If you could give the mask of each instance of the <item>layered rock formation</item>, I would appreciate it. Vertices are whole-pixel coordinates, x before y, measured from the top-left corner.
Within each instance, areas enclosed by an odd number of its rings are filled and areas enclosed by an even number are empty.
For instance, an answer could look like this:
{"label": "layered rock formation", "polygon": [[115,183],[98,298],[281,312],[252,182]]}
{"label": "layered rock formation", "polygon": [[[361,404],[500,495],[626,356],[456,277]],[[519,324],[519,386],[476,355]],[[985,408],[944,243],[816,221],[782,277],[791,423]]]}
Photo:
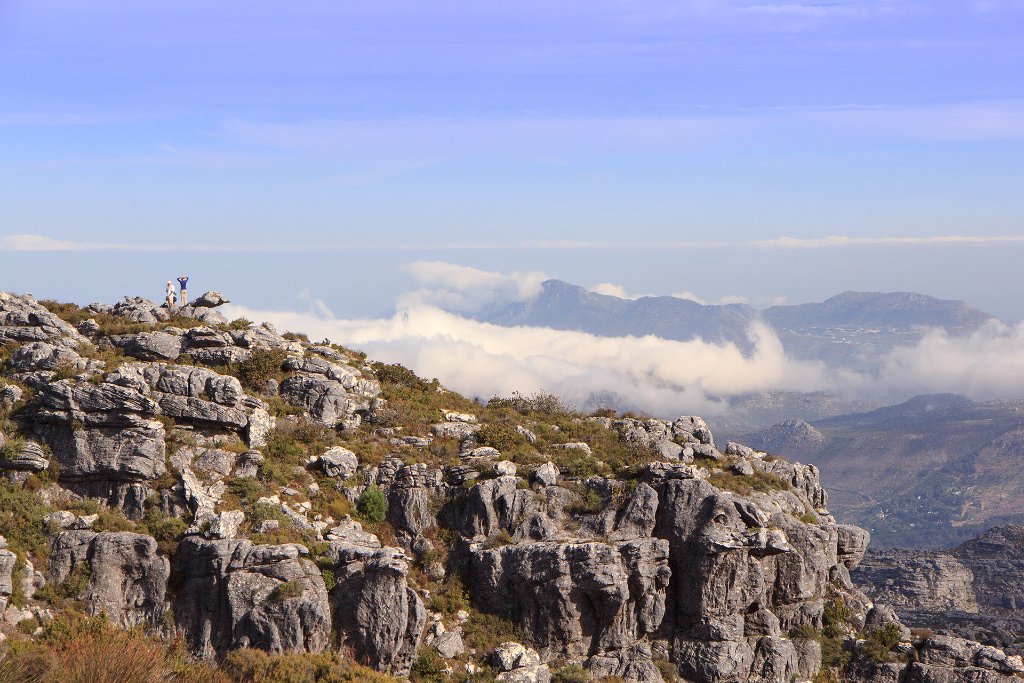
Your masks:
{"label": "layered rock formation", "polygon": [[995,528],[946,552],[897,549],[870,550],[863,563],[854,574],[855,581],[873,598],[891,604],[907,624],[924,628],[941,629],[967,637],[982,637],[987,641],[1018,652],[1024,632],[1024,618],[1020,615],[1024,604],[1024,526],[1009,525]]}

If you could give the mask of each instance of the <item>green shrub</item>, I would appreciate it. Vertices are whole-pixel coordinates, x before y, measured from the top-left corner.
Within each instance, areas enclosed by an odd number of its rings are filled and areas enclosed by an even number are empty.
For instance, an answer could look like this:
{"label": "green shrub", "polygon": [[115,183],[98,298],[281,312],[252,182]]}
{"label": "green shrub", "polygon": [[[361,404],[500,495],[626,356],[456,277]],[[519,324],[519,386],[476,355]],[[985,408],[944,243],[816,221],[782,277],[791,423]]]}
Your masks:
{"label": "green shrub", "polygon": [[27,553],[44,560],[49,555],[50,541],[44,517],[53,510],[41,497],[22,487],[11,483],[5,479],[0,479],[0,529],[7,540],[11,550],[17,553]]}
{"label": "green shrub", "polygon": [[744,495],[748,495],[754,491],[764,492],[788,490],[790,486],[775,474],[757,471],[750,475],[739,475],[723,470],[716,470],[707,478],[708,482],[720,489],[730,491]]}
{"label": "green shrub", "polygon": [[577,664],[571,664],[560,668],[552,675],[552,683],[587,683],[592,679],[587,671],[581,666]]}
{"label": "green shrub", "polygon": [[230,652],[222,661],[221,668],[230,676],[230,680],[241,683],[398,683],[395,679],[345,659],[338,652],[330,651],[314,654],[293,652],[271,655],[261,650],[244,648]]}
{"label": "green shrub", "polygon": [[410,676],[411,680],[415,683],[439,683],[446,680],[446,676],[443,672],[445,666],[443,661],[433,649],[425,649],[417,658],[414,662],[411,669]]}
{"label": "green shrub", "polygon": [[900,641],[900,630],[897,624],[890,622],[880,629],[874,629],[865,634],[864,642],[860,646],[859,653],[864,659],[876,663],[894,662],[897,658],[892,650]]}
{"label": "green shrub", "polygon": [[54,606],[60,608],[68,607],[80,599],[87,589],[91,580],[91,571],[89,563],[83,561],[75,565],[64,580],[58,584],[48,583],[34,595],[36,599],[48,602]]}
{"label": "green shrub", "polygon": [[357,504],[357,511],[360,517],[369,522],[373,523],[377,523],[381,522],[385,519],[387,510],[387,501],[382,491],[376,486],[371,484],[364,491],[360,497]]}
{"label": "green shrub", "polygon": [[511,535],[507,530],[502,528],[491,535],[487,540],[484,547],[490,549],[516,543]]}
{"label": "green shrub", "polygon": [[180,649],[167,648],[158,640],[148,637],[139,630],[124,630],[114,627],[103,617],[86,618],[76,614],[61,614],[46,625],[42,634],[34,639],[13,643],[0,661],[0,682],[13,683],[155,683],[231,683],[231,679],[209,665],[196,662]]}
{"label": "green shrub", "polygon": [[255,505],[257,500],[264,495],[264,487],[259,481],[254,478],[235,478],[227,485],[227,492],[235,496],[247,507]]}
{"label": "green shrub", "polygon": [[525,437],[517,431],[516,425],[507,423],[485,423],[477,434],[477,440],[480,445],[493,447],[502,453],[510,455],[519,450],[528,447],[529,443]]}
{"label": "green shrub", "polygon": [[427,606],[432,611],[438,612],[449,616],[463,610],[468,611],[470,607],[470,603],[464,584],[457,578],[449,578],[436,590],[432,592],[430,599]]}
{"label": "green shrub", "polygon": [[578,497],[571,502],[567,507],[568,512],[577,515],[586,515],[595,514],[604,509],[606,502],[594,489],[584,486],[579,486],[577,490]]}
{"label": "green shrub", "polygon": [[176,553],[180,541],[188,528],[188,524],[181,518],[169,516],[157,507],[149,506],[146,511],[143,523],[144,531],[155,538],[159,549],[165,556],[170,557]]}
{"label": "green shrub", "polygon": [[288,356],[287,352],[282,349],[253,349],[249,357],[234,368],[234,373],[245,387],[261,393],[269,379],[280,379],[282,375],[282,367]]}
{"label": "green shrub", "polygon": [[529,641],[523,631],[509,620],[490,614],[486,614],[473,610],[468,620],[463,626],[463,639],[466,646],[479,652],[486,652],[494,649],[502,643],[512,641],[528,644]]}

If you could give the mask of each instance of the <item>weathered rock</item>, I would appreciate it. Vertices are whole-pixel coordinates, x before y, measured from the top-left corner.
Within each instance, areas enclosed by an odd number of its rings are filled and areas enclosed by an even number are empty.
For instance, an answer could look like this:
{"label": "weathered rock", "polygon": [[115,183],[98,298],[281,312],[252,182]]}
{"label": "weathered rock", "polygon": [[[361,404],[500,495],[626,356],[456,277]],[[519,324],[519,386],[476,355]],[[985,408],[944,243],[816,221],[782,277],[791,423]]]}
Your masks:
{"label": "weathered rock", "polygon": [[245,518],[245,514],[239,510],[221,511],[216,515],[211,523],[208,533],[208,537],[220,539],[229,539],[237,536],[238,531]]}
{"label": "weathered rock", "polygon": [[250,450],[239,455],[236,461],[235,470],[235,476],[239,478],[252,478],[257,476],[259,472],[259,467],[265,460],[262,454],[258,451],[254,450]]}
{"label": "weathered rock", "polygon": [[229,475],[235,463],[237,456],[233,452],[217,448],[211,448],[202,452],[192,463],[195,469],[207,472],[213,475],[223,477]]}
{"label": "weathered rock", "polygon": [[461,422],[445,422],[432,425],[431,432],[433,436],[441,438],[449,438],[461,441],[475,435],[480,429],[480,425]]}
{"label": "weathered rock", "polygon": [[0,344],[34,342],[45,342],[71,350],[88,341],[71,325],[52,313],[28,295],[18,296],[0,291]]}
{"label": "weathered rock", "polygon": [[248,446],[252,448],[266,447],[270,433],[276,425],[276,418],[272,417],[263,407],[256,407],[249,415],[245,433]]}
{"label": "weathered rock", "polygon": [[122,350],[126,355],[146,361],[172,361],[178,359],[183,351],[184,341],[181,336],[162,332],[145,332],[145,333],[117,335],[106,338],[109,343]]}
{"label": "weathered rock", "polygon": [[95,532],[86,531],[65,531],[59,534],[54,541],[49,564],[50,581],[59,584],[65,581],[77,567],[82,566],[89,577],[85,592],[80,596],[89,614],[104,614],[119,626],[154,625],[160,623],[166,609],[165,594],[169,571],[169,562],[158,553],[157,542],[150,536],[125,532]]}
{"label": "weathered rock", "polygon": [[359,425],[359,417],[355,411],[368,408],[369,396],[355,391],[349,392],[342,383],[317,374],[298,373],[281,382],[279,389],[280,396],[291,404],[305,408],[313,420],[332,427],[340,423],[353,428]]}
{"label": "weathered rock", "polygon": [[488,549],[481,544],[472,547],[469,574],[472,592],[480,608],[529,628],[535,645],[547,656],[585,657],[597,650],[616,650],[628,647],[658,628],[665,614],[666,589],[669,583],[668,542],[658,539],[646,539],[613,545],[598,543],[532,543]]}
{"label": "weathered rock", "polygon": [[[17,563],[17,554],[0,546],[0,614],[7,608],[10,598],[14,591],[13,576],[14,569]],[[6,546],[6,540],[4,540],[2,545]],[[0,539],[4,539],[1,535]]]}
{"label": "weathered rock", "polygon": [[327,476],[345,479],[353,475],[358,467],[358,460],[355,454],[351,451],[342,447],[332,447],[319,457],[318,464]]}
{"label": "weathered rock", "polygon": [[19,387],[9,384],[0,384],[0,410],[9,411],[22,399],[23,392]]}
{"label": "weathered rock", "polygon": [[392,548],[373,549],[341,542],[330,542],[330,553],[335,562],[336,587],[331,592],[335,627],[340,634],[342,645],[351,649],[359,659],[400,676],[408,674],[426,621],[426,612],[420,598],[407,584],[408,567],[405,556],[400,550]]}
{"label": "weathered rock", "polygon": [[559,475],[559,469],[550,461],[537,468],[534,475],[537,482],[542,486],[552,486],[557,484]]}
{"label": "weathered rock", "polygon": [[276,653],[292,650],[320,652],[329,646],[331,621],[326,588],[319,570],[314,563],[302,556],[306,549],[296,545],[255,545],[249,540],[208,540],[192,536],[184,539],[175,558],[175,568],[184,578],[184,583],[175,600],[175,618],[195,653],[205,657],[242,647],[253,647]]}
{"label": "weathered rock", "polygon": [[16,350],[9,362],[12,369],[17,372],[24,373],[43,370],[54,371],[69,371],[73,373],[80,373],[88,367],[88,363],[76,351],[46,342],[32,342],[21,346]]}
{"label": "weathered rock", "polygon": [[60,464],[60,482],[81,494],[105,499],[110,504],[121,508],[130,516],[142,516],[142,505],[149,492],[147,482],[165,473],[165,446],[163,424],[151,418],[159,409],[154,402],[134,389],[105,382],[98,385],[58,381],[41,386],[36,400],[23,415],[33,430],[49,447]]}
{"label": "weathered rock", "polygon": [[974,577],[971,571],[957,559],[945,553],[884,549],[869,551],[853,574],[855,579],[874,600],[885,602],[898,609],[905,608],[916,610],[978,612],[977,598],[972,586]]}
{"label": "weathered rock", "polygon": [[224,298],[220,292],[214,291],[209,291],[204,293],[192,301],[192,306],[196,308],[214,308],[231,302],[229,300]]}
{"label": "weathered rock", "polygon": [[513,642],[508,642],[500,645],[491,655],[491,660],[494,667],[498,672],[496,680],[511,683],[547,683],[552,679],[547,665],[541,663],[538,653],[534,650]]}
{"label": "weathered rock", "polygon": [[39,444],[32,442],[26,442],[23,446],[14,453],[7,456],[0,455],[0,470],[9,470],[36,473],[46,470],[50,463]]}
{"label": "weathered rock", "polygon": [[449,659],[457,657],[465,651],[465,647],[463,643],[461,629],[454,631],[447,631],[441,634],[434,642],[433,646],[440,656]]}

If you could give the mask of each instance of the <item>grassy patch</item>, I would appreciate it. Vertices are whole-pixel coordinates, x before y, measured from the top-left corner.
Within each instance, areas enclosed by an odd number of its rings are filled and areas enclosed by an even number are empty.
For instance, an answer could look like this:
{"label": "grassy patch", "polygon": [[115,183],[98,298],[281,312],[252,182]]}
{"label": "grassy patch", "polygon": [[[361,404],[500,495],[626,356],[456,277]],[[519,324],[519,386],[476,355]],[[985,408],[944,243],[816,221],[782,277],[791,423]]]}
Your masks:
{"label": "grassy patch", "polygon": [[746,495],[754,491],[764,492],[788,490],[790,486],[775,474],[756,471],[751,475],[740,475],[724,470],[717,470],[708,477],[708,482],[720,489]]}
{"label": "grassy patch", "polygon": [[300,580],[291,580],[280,584],[273,589],[269,596],[269,600],[278,602],[299,597],[305,592],[306,588],[305,583]]}
{"label": "grassy patch", "polygon": [[231,681],[253,683],[396,683],[396,679],[355,663],[336,652],[325,652],[317,654],[299,653],[288,653],[271,655],[261,650],[246,648],[228,653],[220,665]]}
{"label": "grassy patch", "polygon": [[11,483],[4,479],[0,479],[0,529],[7,540],[10,549],[20,555],[31,555],[34,560],[44,560],[49,556],[50,542],[44,517],[54,510],[42,500],[42,498],[31,491]]}

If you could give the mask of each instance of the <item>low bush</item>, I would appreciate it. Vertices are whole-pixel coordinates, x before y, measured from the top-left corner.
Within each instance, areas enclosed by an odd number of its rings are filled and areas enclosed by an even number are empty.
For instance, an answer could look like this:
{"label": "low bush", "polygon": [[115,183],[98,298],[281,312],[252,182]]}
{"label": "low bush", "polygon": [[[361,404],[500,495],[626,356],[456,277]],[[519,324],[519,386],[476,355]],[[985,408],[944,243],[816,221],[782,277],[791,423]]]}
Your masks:
{"label": "low bush", "polygon": [[592,679],[587,671],[581,666],[577,664],[571,664],[559,668],[552,676],[552,683],[587,683]]}
{"label": "low bush", "polygon": [[122,630],[113,626],[103,617],[88,618],[73,614],[62,614],[46,625],[41,635],[33,640],[23,640],[12,643],[0,661],[0,682],[45,683],[232,683],[232,679],[210,665],[194,661],[179,649],[169,648],[138,630]]}
{"label": "low bush", "polygon": [[0,479],[0,529],[7,540],[10,550],[20,554],[29,554],[36,558],[44,560],[49,555],[50,541],[44,518],[53,510],[42,498],[31,491],[10,482],[5,479]]}
{"label": "low bush", "polygon": [[444,672],[445,667],[445,663],[436,652],[431,649],[425,649],[417,658],[414,662],[410,674],[410,678],[413,683],[439,683],[448,679]]}
{"label": "low bush", "polygon": [[357,504],[357,511],[360,517],[368,522],[375,523],[381,522],[385,519],[387,510],[387,502],[382,491],[374,485],[370,485],[364,491],[360,497]]}
{"label": "low bush", "polygon": [[261,650],[245,648],[230,652],[222,661],[221,668],[230,677],[230,681],[252,683],[397,683],[395,679],[343,658],[338,652],[328,651],[317,654],[297,653],[287,653],[271,655]]}
{"label": "low bush", "polygon": [[486,614],[473,610],[468,620],[463,626],[463,640],[466,646],[479,652],[487,652],[492,650],[502,643],[512,641],[528,644],[529,642],[523,630],[508,620],[492,614]]}
{"label": "low bush", "polygon": [[287,352],[282,349],[253,349],[249,357],[232,368],[232,372],[247,389],[262,393],[268,381],[272,379],[281,380],[284,376],[282,367],[288,357]]}

